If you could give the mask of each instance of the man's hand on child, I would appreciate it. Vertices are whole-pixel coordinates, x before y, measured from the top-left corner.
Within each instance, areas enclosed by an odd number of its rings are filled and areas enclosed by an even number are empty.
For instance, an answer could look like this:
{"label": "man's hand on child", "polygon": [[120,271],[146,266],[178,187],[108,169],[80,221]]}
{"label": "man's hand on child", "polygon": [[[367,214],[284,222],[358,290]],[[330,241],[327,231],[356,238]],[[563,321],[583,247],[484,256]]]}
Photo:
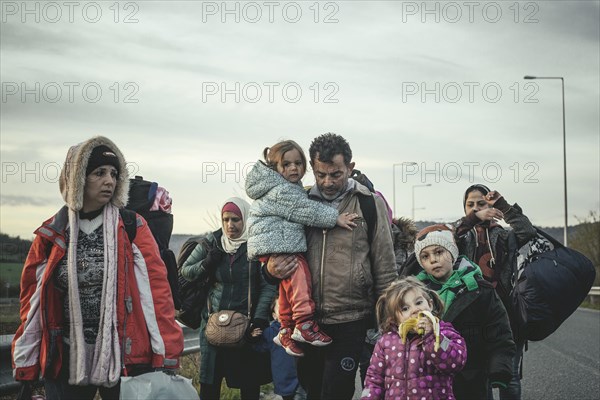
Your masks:
{"label": "man's hand on child", "polygon": [[336,224],[341,227],[345,229],[351,230],[358,225],[352,221],[359,216],[358,214],[345,212],[346,213],[343,213],[338,216]]}
{"label": "man's hand on child", "polygon": [[298,266],[299,265],[296,258],[296,254],[277,254],[270,256],[267,265],[267,270],[269,274],[275,278],[280,279],[285,279],[292,275]]}

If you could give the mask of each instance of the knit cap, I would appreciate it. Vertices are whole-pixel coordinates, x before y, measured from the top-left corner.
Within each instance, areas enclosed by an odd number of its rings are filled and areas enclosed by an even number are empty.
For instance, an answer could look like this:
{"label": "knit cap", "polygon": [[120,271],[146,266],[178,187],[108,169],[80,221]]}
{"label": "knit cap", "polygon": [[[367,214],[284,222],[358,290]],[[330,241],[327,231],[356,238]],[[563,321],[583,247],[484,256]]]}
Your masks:
{"label": "knit cap", "polygon": [[116,154],[109,147],[105,145],[99,145],[94,148],[91,153],[87,163],[86,172],[86,176],[88,175],[97,168],[103,165],[108,165],[113,166],[120,174],[120,161]]}
{"label": "knit cap", "polygon": [[415,253],[418,263],[423,267],[420,257],[420,254],[422,250],[429,246],[437,245],[442,247],[448,251],[452,256],[452,260],[453,264],[457,260],[459,252],[456,244],[454,238],[453,230],[451,226],[444,224],[436,224],[425,228],[418,233],[415,245]]}
{"label": "knit cap", "polygon": [[68,151],[59,179],[59,188],[67,206],[74,211],[78,211],[82,209],[87,175],[94,169],[101,165],[113,165],[119,172],[115,188],[111,203],[118,208],[122,208],[128,203],[129,183],[129,178],[125,160],[123,155],[119,149],[110,139],[101,136],[97,136],[71,147]]}

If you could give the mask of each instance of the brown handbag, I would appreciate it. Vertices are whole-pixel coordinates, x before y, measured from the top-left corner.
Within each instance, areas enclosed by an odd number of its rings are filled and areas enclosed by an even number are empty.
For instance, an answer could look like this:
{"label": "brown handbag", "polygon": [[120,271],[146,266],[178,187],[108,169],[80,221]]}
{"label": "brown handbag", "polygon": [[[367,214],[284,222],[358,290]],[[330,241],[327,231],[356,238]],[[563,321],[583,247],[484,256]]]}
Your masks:
{"label": "brown handbag", "polygon": [[[206,327],[205,333],[207,340],[211,345],[219,347],[242,347],[245,343],[245,334],[250,324],[251,306],[251,265],[249,262],[248,308],[248,312],[247,316],[239,312],[231,310],[223,310],[216,312],[212,312],[209,316]],[[207,305],[211,309],[210,298]]]}

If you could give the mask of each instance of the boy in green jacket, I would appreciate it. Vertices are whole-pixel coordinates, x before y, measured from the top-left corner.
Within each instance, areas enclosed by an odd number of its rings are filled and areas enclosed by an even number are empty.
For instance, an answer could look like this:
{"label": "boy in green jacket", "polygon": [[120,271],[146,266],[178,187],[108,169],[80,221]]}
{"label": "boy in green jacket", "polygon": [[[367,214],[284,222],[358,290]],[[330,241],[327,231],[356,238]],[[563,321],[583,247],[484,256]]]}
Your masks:
{"label": "boy in green jacket", "polygon": [[424,270],[416,276],[429,288],[437,292],[444,302],[444,309],[441,314],[444,321],[450,322],[466,341],[468,358],[465,368],[455,376],[453,390],[457,399],[487,399],[488,380],[495,387],[505,387],[512,377],[512,359],[515,353],[515,347],[506,311],[492,285],[483,279],[480,268],[464,256],[459,257],[452,229],[446,225],[432,225],[419,232],[415,245],[415,253],[418,262]]}

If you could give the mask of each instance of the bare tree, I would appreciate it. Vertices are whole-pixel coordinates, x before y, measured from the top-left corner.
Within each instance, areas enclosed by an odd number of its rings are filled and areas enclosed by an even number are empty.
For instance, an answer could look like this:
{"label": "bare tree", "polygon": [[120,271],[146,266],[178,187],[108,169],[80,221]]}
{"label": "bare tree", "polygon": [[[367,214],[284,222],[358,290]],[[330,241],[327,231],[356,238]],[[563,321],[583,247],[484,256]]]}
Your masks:
{"label": "bare tree", "polygon": [[576,228],[575,233],[569,239],[569,246],[583,254],[591,260],[596,270],[596,278],[593,286],[600,286],[600,221],[599,214],[595,211],[591,211],[586,218],[582,219],[577,218],[579,224]]}

